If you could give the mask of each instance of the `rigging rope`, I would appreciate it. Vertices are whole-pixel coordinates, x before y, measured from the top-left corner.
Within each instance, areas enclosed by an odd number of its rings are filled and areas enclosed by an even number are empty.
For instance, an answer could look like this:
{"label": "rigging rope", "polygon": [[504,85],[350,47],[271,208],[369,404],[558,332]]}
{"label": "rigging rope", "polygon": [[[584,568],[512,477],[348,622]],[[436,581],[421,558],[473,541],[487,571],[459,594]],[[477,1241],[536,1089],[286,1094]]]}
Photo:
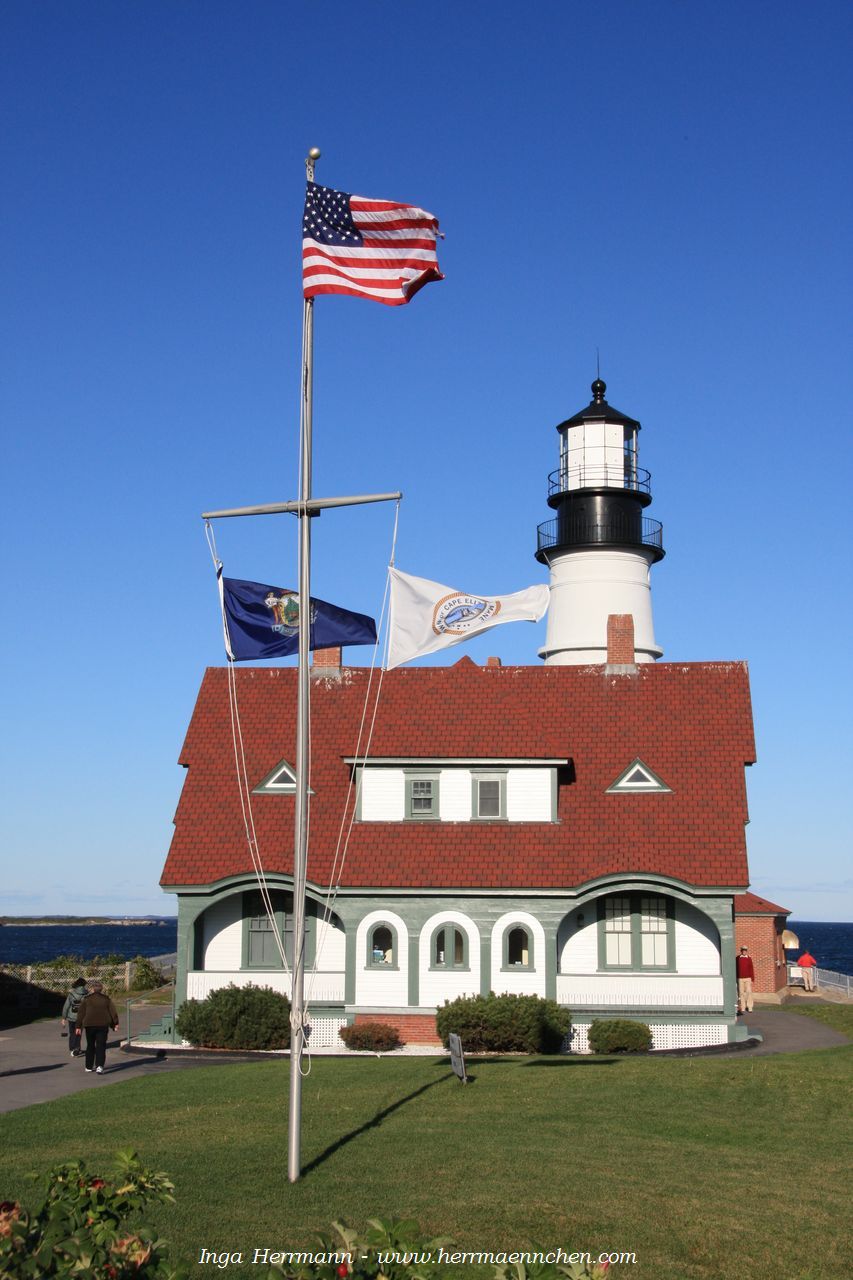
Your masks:
{"label": "rigging rope", "polygon": [[[228,674],[229,708],[234,758],[243,823],[249,851],[263,906],[286,974],[290,971],[285,949],[276,920],[274,907],[262,864],[252,808],[251,794],[237,694],[235,663],[229,660]],[[232,652],[222,593],[222,564],[217,555],[214,535],[210,521],[205,521],[206,537],[213,561],[219,587],[223,626],[227,653]]]}
{"label": "rigging rope", "polygon": [[[327,891],[323,900],[323,908],[313,965],[308,975],[308,991],[305,997],[301,1022],[303,1027],[309,1026],[308,1007],[311,1000],[320,960],[329,932],[335,905],[340,888],[361,791],[363,768],[368,759],[380,702],[390,639],[390,627],[384,636],[384,652],[364,753],[361,750],[380,642],[383,633],[390,591],[390,574],[386,574],[386,582],[360,722],[353,767],[345,798]],[[223,564],[218,557],[212,525],[208,519],[205,523],[205,531],[218,583],[226,652],[229,656],[228,669],[229,709],[234,757],[244,830],[255,876],[270,927],[286,974],[290,975],[290,967],[277,923],[270,891],[263,868],[251,800],[251,792],[237,692],[235,662],[229,658],[232,652],[222,585]],[[306,842],[310,832],[311,737],[309,733],[305,778]],[[400,498],[396,500],[389,568],[394,566],[399,522]],[[308,1038],[302,1036],[303,1052],[308,1060],[307,1068],[299,1067],[302,1076],[310,1074],[311,1065]],[[298,1020],[291,1011],[291,1031],[298,1031]]]}
{"label": "rigging rope", "polygon": [[[382,689],[391,630],[385,634],[385,649],[364,755],[360,754],[379,645],[384,625],[390,589],[390,574],[386,574],[386,582],[371,664],[357,740],[353,767],[345,798],[322,917],[322,936],[316,952],[314,965],[310,974],[309,992],[313,992],[320,956],[328,934],[334,907],[338,895],[361,790],[363,767],[368,760]],[[396,502],[389,567],[394,566],[399,520],[400,498]]]}

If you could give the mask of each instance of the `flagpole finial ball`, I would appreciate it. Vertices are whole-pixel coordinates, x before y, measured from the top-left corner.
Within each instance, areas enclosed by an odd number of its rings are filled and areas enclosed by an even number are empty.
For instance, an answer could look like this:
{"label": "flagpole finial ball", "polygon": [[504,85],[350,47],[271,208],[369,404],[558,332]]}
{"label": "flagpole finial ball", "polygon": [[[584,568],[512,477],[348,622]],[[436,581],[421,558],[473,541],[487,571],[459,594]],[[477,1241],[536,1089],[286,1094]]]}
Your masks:
{"label": "flagpole finial ball", "polygon": [[316,161],[321,157],[321,153],[320,149],[316,147],[309,148],[308,157],[311,161]]}

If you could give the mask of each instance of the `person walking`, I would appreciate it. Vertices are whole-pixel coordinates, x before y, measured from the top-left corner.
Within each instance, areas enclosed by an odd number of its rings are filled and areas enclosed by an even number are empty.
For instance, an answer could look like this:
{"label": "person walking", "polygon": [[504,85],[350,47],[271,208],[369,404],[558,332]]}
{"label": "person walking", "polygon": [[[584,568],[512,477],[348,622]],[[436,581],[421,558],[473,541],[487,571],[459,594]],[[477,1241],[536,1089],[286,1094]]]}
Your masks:
{"label": "person walking", "polygon": [[107,1038],[109,1030],[117,1031],[119,1026],[119,1017],[113,1001],[103,990],[103,984],[99,981],[94,981],[90,984],[91,992],[78,1007],[77,1025],[86,1031],[85,1071],[90,1074],[93,1070],[98,1074],[104,1074]]}
{"label": "person walking", "polygon": [[71,988],[64,1003],[61,1016],[63,1029],[67,1024],[68,1029],[69,1051],[72,1057],[81,1056],[81,1029],[77,1020],[79,1007],[83,999],[89,994],[84,977],[78,977]]}
{"label": "person walking", "polygon": [[802,972],[805,991],[814,991],[816,986],[816,979],[815,970],[817,966],[817,960],[806,950],[799,958],[797,962]]}
{"label": "person walking", "polygon": [[737,1013],[753,1012],[753,984],[755,976],[753,963],[746,946],[742,946],[736,961],[737,995],[738,1006]]}

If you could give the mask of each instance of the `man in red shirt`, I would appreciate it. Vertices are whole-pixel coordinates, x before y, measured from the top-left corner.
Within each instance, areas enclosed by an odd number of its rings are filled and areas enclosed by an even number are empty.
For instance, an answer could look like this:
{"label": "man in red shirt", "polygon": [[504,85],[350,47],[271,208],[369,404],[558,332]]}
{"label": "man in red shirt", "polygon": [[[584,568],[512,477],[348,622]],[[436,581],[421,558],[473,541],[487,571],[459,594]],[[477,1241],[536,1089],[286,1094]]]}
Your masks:
{"label": "man in red shirt", "polygon": [[755,975],[753,963],[746,946],[742,946],[736,961],[737,993],[738,1001],[738,1014],[753,1011],[753,983]]}
{"label": "man in red shirt", "polygon": [[805,991],[814,991],[816,986],[815,977],[815,970],[817,963],[814,957],[806,950],[799,958],[797,962],[802,972]]}

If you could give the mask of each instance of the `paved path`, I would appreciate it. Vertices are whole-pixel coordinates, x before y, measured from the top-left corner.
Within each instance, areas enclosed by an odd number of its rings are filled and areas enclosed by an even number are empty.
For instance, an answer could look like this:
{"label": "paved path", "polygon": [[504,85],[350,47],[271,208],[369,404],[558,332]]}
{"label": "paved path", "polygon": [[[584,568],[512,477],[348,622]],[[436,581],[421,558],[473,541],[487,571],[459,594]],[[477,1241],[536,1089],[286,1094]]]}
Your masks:
{"label": "paved path", "polygon": [[740,1057],[780,1053],[800,1052],[804,1050],[835,1047],[849,1043],[848,1037],[810,1017],[788,1012],[783,1009],[764,1007],[756,1011],[744,1015],[739,1021],[744,1022],[750,1031],[759,1031],[763,1037],[763,1043],[752,1050],[741,1053]]}
{"label": "paved path", "polygon": [[[126,1080],[209,1063],[159,1055],[153,1050],[150,1055],[129,1055],[119,1051],[121,1037],[119,1033],[109,1039],[105,1074],[85,1074],[83,1058],[70,1058],[67,1039],[60,1036],[60,1021],[50,1019],[10,1029],[0,1029],[0,1113],[7,1112],[95,1088],[103,1088]],[[163,1014],[163,1005],[134,1009],[133,1022],[134,1035]]]}
{"label": "paved path", "polygon": [[[85,1074],[83,1058],[71,1059],[67,1039],[59,1037],[59,1020],[48,1020],[0,1031],[0,1114],[91,1089],[98,1089],[144,1076],[201,1066],[228,1065],[215,1059],[192,1058],[154,1051],[144,1055],[130,1055],[119,1052],[120,1037],[116,1035],[108,1043],[107,1069],[104,1075]],[[765,1040],[755,1049],[736,1051],[724,1056],[733,1060],[746,1060],[753,1056],[834,1047],[849,1043],[845,1036],[815,1020],[779,1009],[763,1008],[743,1018],[749,1029],[759,1031]],[[135,1034],[163,1014],[162,1006],[135,1009],[133,1025]]]}

